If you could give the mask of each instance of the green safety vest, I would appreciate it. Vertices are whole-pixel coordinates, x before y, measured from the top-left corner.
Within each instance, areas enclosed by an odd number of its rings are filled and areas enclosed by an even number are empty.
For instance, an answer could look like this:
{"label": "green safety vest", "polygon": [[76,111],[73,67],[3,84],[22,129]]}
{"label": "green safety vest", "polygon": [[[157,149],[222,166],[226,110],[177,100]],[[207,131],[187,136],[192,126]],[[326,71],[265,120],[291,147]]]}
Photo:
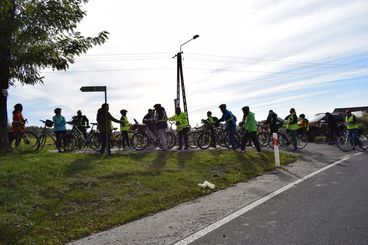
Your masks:
{"label": "green safety vest", "polygon": [[300,129],[299,128],[299,126],[297,122],[295,122],[297,123],[293,122],[293,114],[290,114],[287,119],[287,129],[295,131],[294,130]]}
{"label": "green safety vest", "polygon": [[355,123],[354,120],[355,117],[355,122],[356,120],[356,119],[355,115],[351,115],[350,117],[346,116],[345,119],[346,125],[348,130],[349,129],[357,129],[358,127],[358,125],[356,121]]}
{"label": "green safety vest", "polygon": [[257,123],[255,119],[255,114],[251,112],[248,112],[248,113],[244,120],[244,127],[246,131],[251,132],[256,132],[257,130]]}
{"label": "green safety vest", "polygon": [[178,115],[176,114],[168,119],[171,121],[174,121],[179,123],[179,125],[177,125],[177,130],[180,131],[185,128],[189,127],[189,125],[186,113],[184,112],[182,112]]}
{"label": "green safety vest", "polygon": [[214,124],[214,120],[212,116],[209,116],[207,119],[207,121],[209,125],[213,125]]}
{"label": "green safety vest", "polygon": [[121,119],[121,121],[123,121],[120,125],[120,131],[129,131],[129,122],[127,116],[122,116]]}

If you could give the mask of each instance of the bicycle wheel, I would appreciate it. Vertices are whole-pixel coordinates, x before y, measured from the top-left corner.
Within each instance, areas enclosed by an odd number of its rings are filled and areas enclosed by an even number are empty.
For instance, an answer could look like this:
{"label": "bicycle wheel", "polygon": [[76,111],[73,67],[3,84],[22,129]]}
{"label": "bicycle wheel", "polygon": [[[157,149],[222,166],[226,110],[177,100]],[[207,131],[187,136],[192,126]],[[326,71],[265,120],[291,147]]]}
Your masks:
{"label": "bicycle wheel", "polygon": [[149,139],[148,135],[140,133],[136,133],[132,136],[131,143],[132,147],[136,150],[140,151],[145,149],[149,144]]}
{"label": "bicycle wheel", "polygon": [[101,147],[101,143],[100,134],[98,133],[92,133],[86,143],[88,147],[95,151],[100,151]]}
{"label": "bicycle wheel", "polygon": [[364,150],[367,150],[368,148],[368,136],[364,134],[360,134],[359,139],[359,147]]}
{"label": "bicycle wheel", "polygon": [[[234,141],[235,145],[235,149],[239,148],[241,143],[239,142],[241,142],[241,138],[239,134],[237,133],[234,134],[235,142]],[[224,138],[224,143],[227,148],[232,148],[232,146],[230,142],[230,137],[228,133],[227,132]]]}
{"label": "bicycle wheel", "polygon": [[262,147],[265,147],[269,145],[270,141],[270,134],[266,132],[262,132],[257,135],[258,137],[259,142]]}
{"label": "bicycle wheel", "polygon": [[201,149],[207,149],[211,146],[212,142],[211,138],[211,134],[207,132],[202,132],[204,133],[199,134],[197,141],[197,146]]}
{"label": "bicycle wheel", "polygon": [[170,131],[167,131],[166,134],[166,141],[167,149],[172,149],[176,144],[176,138],[175,134]]}
{"label": "bicycle wheel", "polygon": [[194,149],[198,147],[197,142],[199,134],[197,131],[191,131],[190,133],[189,131],[188,138],[188,147],[192,149]]}
{"label": "bicycle wheel", "polygon": [[38,138],[37,148],[38,150],[42,150],[44,147],[46,143],[46,136],[44,135],[40,135]]}
{"label": "bicycle wheel", "polygon": [[338,138],[336,144],[339,149],[345,152],[351,151],[352,150],[354,146],[353,143],[348,136],[344,135],[339,137]]}
{"label": "bicycle wheel", "polygon": [[64,142],[63,140],[64,146],[63,145],[64,151],[69,152],[76,150],[78,147],[78,139],[72,134],[65,134],[64,137]]}
{"label": "bicycle wheel", "polygon": [[9,143],[11,143],[10,147],[14,149],[16,149],[20,151],[33,151],[38,149],[38,137],[33,133],[29,131],[25,131],[25,132],[19,134],[15,136],[15,138]]}
{"label": "bicycle wheel", "polygon": [[308,143],[308,139],[306,134],[301,134],[297,135],[297,149],[301,149],[305,148]]}

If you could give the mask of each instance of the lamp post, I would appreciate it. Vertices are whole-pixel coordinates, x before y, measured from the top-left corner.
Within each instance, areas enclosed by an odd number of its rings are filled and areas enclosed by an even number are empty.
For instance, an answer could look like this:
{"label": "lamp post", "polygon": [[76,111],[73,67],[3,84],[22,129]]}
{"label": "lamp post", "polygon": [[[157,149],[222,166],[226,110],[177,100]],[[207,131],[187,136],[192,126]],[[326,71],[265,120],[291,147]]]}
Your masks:
{"label": "lamp post", "polygon": [[187,115],[188,119],[188,124],[189,122],[189,117],[187,107],[186,97],[185,90],[184,79],[183,75],[182,58],[182,46],[183,46],[189,42],[199,37],[199,35],[194,35],[191,39],[187,41],[180,45],[180,50],[173,58],[177,57],[177,97],[174,101],[175,107],[180,107],[180,85],[181,85],[183,101],[184,111]]}

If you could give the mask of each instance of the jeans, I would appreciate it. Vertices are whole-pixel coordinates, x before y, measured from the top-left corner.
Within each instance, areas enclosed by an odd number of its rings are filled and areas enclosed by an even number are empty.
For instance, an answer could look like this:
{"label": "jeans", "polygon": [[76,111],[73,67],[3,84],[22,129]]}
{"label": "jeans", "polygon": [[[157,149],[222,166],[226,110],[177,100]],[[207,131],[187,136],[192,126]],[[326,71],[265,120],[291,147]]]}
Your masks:
{"label": "jeans", "polygon": [[167,150],[166,135],[166,128],[161,128],[163,129],[157,129],[157,133],[160,141],[161,147],[163,150]]}
{"label": "jeans", "polygon": [[358,146],[359,144],[359,128],[355,128],[357,129],[348,129],[348,132],[351,144],[355,146]]}
{"label": "jeans", "polygon": [[291,130],[287,129],[286,131],[287,133],[291,138],[292,143],[294,147],[294,149],[297,149],[297,130]]}
{"label": "jeans", "polygon": [[228,132],[229,136],[230,143],[232,147],[233,150],[236,150],[239,144],[239,143],[235,137],[235,130],[236,130],[235,126],[229,126],[231,125],[227,126],[226,131]]}

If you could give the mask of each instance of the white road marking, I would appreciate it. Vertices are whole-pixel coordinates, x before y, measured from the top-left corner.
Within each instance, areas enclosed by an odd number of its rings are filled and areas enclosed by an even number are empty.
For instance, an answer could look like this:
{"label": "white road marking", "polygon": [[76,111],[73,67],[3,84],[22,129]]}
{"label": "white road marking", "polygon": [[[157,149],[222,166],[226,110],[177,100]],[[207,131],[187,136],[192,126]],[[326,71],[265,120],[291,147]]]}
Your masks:
{"label": "white road marking", "polygon": [[[320,173],[349,159],[351,155],[349,154],[340,160],[326,166],[299,179],[279,189],[274,191],[267,195],[246,206],[222,219],[212,224],[197,232],[182,240],[174,244],[177,245],[186,245],[191,243],[202,237],[215,230],[236,218],[240,216],[253,209],[259,205],[269,200],[285,191],[306,180],[314,176],[315,175]],[[353,155],[356,156],[362,153],[357,153]]]}

